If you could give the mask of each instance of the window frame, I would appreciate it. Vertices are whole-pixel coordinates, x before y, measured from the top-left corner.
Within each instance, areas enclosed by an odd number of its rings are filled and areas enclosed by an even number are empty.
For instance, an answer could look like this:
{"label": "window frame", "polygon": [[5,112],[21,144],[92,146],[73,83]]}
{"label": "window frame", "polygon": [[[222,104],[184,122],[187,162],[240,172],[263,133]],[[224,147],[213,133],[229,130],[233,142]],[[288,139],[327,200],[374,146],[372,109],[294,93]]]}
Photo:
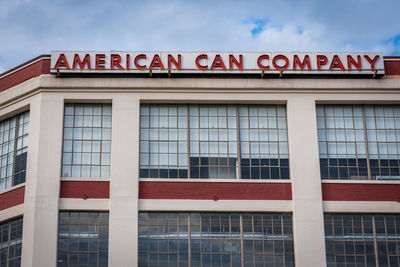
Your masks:
{"label": "window frame", "polygon": [[[292,213],[255,213],[233,212],[159,212],[143,211],[139,213],[138,224],[139,238],[138,257],[140,266],[151,266],[151,254],[177,254],[177,264],[179,260],[180,251],[186,251],[184,259],[188,260],[188,266],[194,265],[199,266],[192,260],[195,258],[201,262],[202,256],[209,256],[210,260],[213,254],[220,258],[222,264],[222,255],[229,255],[232,266],[241,266],[250,260],[255,267],[257,256],[265,257],[270,255],[273,260],[275,256],[281,257],[283,263],[287,263],[287,266],[295,266],[294,251],[293,224],[293,217]],[[154,247],[148,240],[154,240],[157,245],[159,240],[187,240],[187,248],[180,250],[180,242],[176,252],[171,253],[169,249],[160,251],[159,247]],[[262,245],[266,240],[271,245],[272,240],[272,251],[265,250],[261,246],[262,251],[256,250],[254,245],[261,240]],[[235,250],[228,248],[226,252],[222,245],[223,241],[227,241],[229,245],[234,243],[239,244],[239,248]],[[169,215],[176,215],[174,220],[178,223],[170,232]],[[282,252],[275,252],[275,241],[278,248],[280,242],[282,246]],[[211,241],[221,242],[218,248],[214,252],[212,248],[215,243]],[[250,244],[253,249],[245,250],[245,243]],[[289,242],[290,246],[285,250],[285,241]],[[181,222],[185,223],[182,228],[184,231],[180,232]],[[145,258],[145,265],[140,261],[141,257]],[[270,225],[264,221],[265,217],[270,221]],[[208,249],[203,249],[202,246],[203,241]],[[241,260],[238,262],[233,262],[234,255],[236,260]],[[264,228],[267,228],[270,232],[266,233]],[[154,218],[149,217],[151,214],[155,214]],[[194,251],[194,248],[198,246],[199,250]],[[223,223],[228,222],[227,228]],[[155,217],[158,223],[154,223],[154,219]],[[276,218],[278,218],[278,224],[276,225]],[[285,223],[290,222],[290,225],[285,225]],[[164,228],[160,232],[160,226]],[[279,228],[280,232],[274,232]],[[208,224],[202,225],[204,221]],[[258,223],[255,222],[257,216]],[[219,234],[217,237],[213,233]],[[262,236],[258,235],[262,232]],[[223,235],[227,235],[226,239]],[[195,255],[200,257],[193,257]]]}
{"label": "window frame", "polygon": [[[380,163],[381,155],[390,155],[388,154],[382,154],[378,151],[374,157],[371,156],[370,149],[370,143],[380,144],[378,140],[372,140],[368,132],[381,130],[385,131],[396,131],[396,128],[389,128],[385,127],[381,129],[377,127],[377,118],[381,118],[375,112],[376,108],[383,108],[387,107],[396,108],[400,108],[400,105],[386,104],[330,104],[316,103],[316,116],[318,140],[318,147],[320,174],[320,179],[325,182],[328,181],[368,181],[391,182],[400,182],[400,175],[396,178],[396,175],[386,175],[390,178],[383,178],[377,179],[377,177],[387,177],[384,175],[373,175],[372,172],[371,160],[378,160],[379,172],[382,168]],[[335,107],[345,108],[350,106],[352,110],[352,115],[347,117],[352,119],[354,135],[353,141],[346,138],[342,140],[338,140],[337,135],[337,130],[346,132],[346,126],[340,127],[328,128],[327,117],[333,118],[335,122],[338,117],[346,119],[346,115],[339,115],[327,116],[326,111],[326,107],[332,107],[335,113]],[[354,142],[355,146],[355,157],[354,159],[355,165],[348,163],[341,165],[340,160],[347,161],[351,159],[346,151],[346,157],[340,158],[337,149],[334,154],[330,154],[329,149],[328,131],[335,131],[335,144],[342,143],[350,143]],[[330,168],[337,167],[337,173],[335,178],[331,178]],[[366,120],[373,117],[374,123],[374,128],[369,128]],[[354,172],[353,169],[357,169],[357,178],[351,178],[350,172]],[[362,127],[356,128],[356,119],[361,119]],[[354,110],[357,108],[361,110],[361,116],[355,116]],[[342,178],[341,169],[346,168],[347,177]],[[372,109],[374,113],[372,117],[366,114],[368,109]],[[359,145],[364,151],[361,158],[358,153]],[[400,172],[400,156],[397,167],[397,172]],[[326,158],[321,157],[321,151],[325,151]],[[323,115],[317,114],[320,107],[323,111]],[[400,144],[400,139],[390,143],[397,143],[398,147]],[[323,118],[323,126],[320,125],[320,118]],[[357,136],[357,131],[362,131],[362,135]],[[393,113],[393,120],[397,119]],[[363,140],[356,140],[362,136]],[[321,142],[325,147],[321,149]],[[386,115],[380,119],[386,119]],[[388,173],[390,165],[389,164],[387,168]],[[326,136],[322,136],[324,132]],[[400,152],[396,153],[399,156]],[[332,161],[333,165],[329,162]]]}
{"label": "window frame", "polygon": [[[75,102],[64,103],[63,116],[63,135],[62,142],[61,173],[60,177],[64,180],[79,179],[87,179],[96,180],[94,179],[106,180],[110,178],[111,160],[112,127],[112,103],[82,102],[75,103]],[[90,163],[86,164],[84,163],[82,158],[83,154],[90,154]],[[91,134],[91,138],[84,138],[84,129],[90,129]],[[93,117],[100,117],[100,126],[95,126],[93,122]],[[85,126],[84,121],[85,117],[91,117],[92,122],[91,122],[90,126]],[[93,164],[92,154],[98,154],[98,164]],[[74,129],[81,129],[81,138],[76,138]],[[82,117],[82,124],[77,126],[75,122],[77,116]],[[91,176],[93,167],[98,167],[98,175]],[[94,133],[93,129],[97,129],[100,135],[100,138],[93,138]],[[84,150],[84,143],[90,143],[90,152]],[[99,151],[93,151],[94,142],[99,143]],[[92,114],[85,114],[85,107],[90,107],[92,110]],[[79,175],[73,175],[73,167],[79,168]],[[80,153],[80,163],[74,163],[74,155],[78,157]],[[83,167],[89,169],[89,176],[84,175]],[[81,143],[79,151],[75,151],[75,143]],[[94,108],[100,108],[100,115],[94,113]],[[110,120],[108,121],[106,126],[103,125],[105,118],[103,117],[109,117]],[[77,107],[82,109],[82,114],[76,114]],[[72,109],[73,114],[67,114],[67,110],[68,108]],[[103,156],[108,162],[108,164],[102,164]],[[108,113],[104,115],[104,108],[110,109]],[[104,132],[107,131],[108,138],[104,139]],[[68,139],[66,129],[70,129],[71,133],[68,133]],[[72,121],[67,121],[67,117],[71,117]],[[70,142],[68,150],[67,148],[66,142]],[[103,176],[104,171],[108,172]],[[69,171],[70,176],[66,175]]]}
{"label": "window frame", "polygon": [[[30,114],[30,110],[24,110],[12,116],[0,121],[0,124],[4,123],[8,123],[8,130],[4,130],[0,132],[3,140],[0,140],[0,149],[4,149],[5,143],[10,142],[10,136],[13,135],[12,147],[11,151],[9,147],[7,152],[4,155],[1,151],[0,157],[6,157],[6,164],[0,168],[0,174],[4,167],[5,177],[0,179],[1,181],[5,180],[4,183],[4,189],[0,189],[0,193],[6,192],[26,182],[27,170],[27,158],[29,143],[29,134]],[[20,156],[16,154],[20,151],[26,151],[19,154],[21,155],[25,154],[25,158],[20,159],[24,162],[24,169],[18,168],[18,171],[16,171],[17,157]],[[11,168],[11,185],[7,187],[7,176],[7,172],[7,168]],[[10,131],[10,122],[15,119],[15,124],[13,132]],[[8,164],[8,155],[12,153],[12,165]],[[4,134],[6,131],[8,134],[7,141],[3,141],[5,137]],[[16,176],[18,176],[19,181],[16,184]],[[21,147],[19,149],[18,146],[19,141],[21,143]],[[23,182],[21,182],[21,174],[23,174]],[[26,139],[26,145],[23,144]],[[21,134],[18,133],[21,129]],[[22,120],[22,123],[19,122]]]}
{"label": "window frame", "polygon": [[[22,249],[23,229],[23,217],[20,217],[5,221],[1,223],[0,222],[1,231],[4,226],[8,227],[7,232],[8,230],[7,237],[7,245],[6,247],[2,247],[2,249],[7,248],[7,252],[6,265],[8,266],[10,261],[19,259],[19,263],[21,264],[22,256]],[[17,237],[16,239],[11,240],[12,234],[12,227],[14,223],[16,223],[21,226],[21,228],[16,230],[18,230]],[[10,257],[10,248],[16,246],[18,245],[20,246],[19,251],[19,256]],[[2,230],[1,232],[0,234],[2,234]]]}
{"label": "window frame", "polygon": [[[143,181],[157,180],[192,181],[230,181],[253,182],[286,182],[291,180],[290,169],[287,111],[287,107],[285,103],[272,104],[271,103],[265,104],[211,104],[195,103],[191,104],[173,103],[147,103],[141,103],[140,109],[141,111],[139,116],[140,122],[140,133],[139,142],[144,141],[148,143],[145,152],[139,147],[139,179]],[[193,153],[191,149],[191,143],[194,141],[200,143],[200,139],[196,140],[190,138],[190,132],[194,129],[190,126],[191,120],[191,107],[195,107],[199,108],[202,106],[213,107],[217,108],[221,106],[226,108],[233,107],[235,111],[235,127],[231,129],[235,131],[236,155],[236,167],[236,178],[223,178],[219,175],[215,177],[210,178],[210,172],[207,178],[196,177],[192,177],[191,172],[191,156]],[[149,121],[147,126],[143,128],[142,113],[142,108],[145,107],[150,110],[152,106],[160,107],[161,106],[176,106],[178,110],[181,107],[186,108],[185,118],[186,122],[187,138],[184,140],[187,144],[186,152],[187,160],[187,177],[170,177],[170,174],[165,177],[160,177],[160,171],[156,177],[151,177],[149,170],[151,169],[150,158],[146,159],[146,165],[141,165],[142,154],[151,155],[150,142],[153,141],[150,137],[150,122],[151,114],[145,114]],[[249,145],[255,142],[260,143],[264,142],[268,145],[276,141],[257,139],[259,140],[241,140],[241,131],[245,131],[249,132],[255,130],[249,126],[247,128],[239,126],[241,118],[246,118],[249,122],[252,115],[240,115],[238,110],[242,107],[249,109],[250,107],[261,108],[273,108],[276,113],[274,117],[276,121],[276,128],[265,127],[267,128],[260,127],[256,128],[257,131],[262,130],[268,133],[273,130],[277,132],[277,138],[276,142],[277,150],[277,157],[273,164],[268,162],[271,158],[271,154],[269,151],[267,157],[268,165],[257,165],[252,166],[251,163],[247,166],[242,164],[242,161],[246,160],[251,162],[253,158],[261,163],[263,159],[261,154],[256,155],[250,152],[247,153],[249,158],[242,158],[246,153],[242,153],[242,145],[247,142]],[[243,178],[243,172],[246,167],[251,174],[252,167],[258,167],[258,178],[254,178],[250,176]],[[142,139],[142,130],[148,130],[146,136],[148,135],[147,139]],[[263,167],[267,167],[268,175],[263,175],[261,169]],[[284,128],[277,122],[283,117],[284,124]],[[281,145],[286,145],[286,150],[281,152]],[[142,166],[146,166],[143,170],[148,172],[142,175]],[[285,135],[284,139],[280,139],[280,132]],[[265,121],[272,115],[265,115]],[[229,147],[230,140],[229,137],[226,141]],[[225,130],[229,131],[228,122],[226,122],[227,127]],[[262,115],[257,114],[256,118],[259,119]],[[228,112],[223,118],[228,119]],[[281,110],[285,111],[283,115],[279,113]],[[196,117],[200,120],[200,112]],[[216,114],[212,116],[217,118],[220,117]],[[164,166],[169,169],[171,165]],[[196,130],[203,129],[199,126]],[[159,164],[157,171],[161,169]],[[194,153],[201,154],[200,151]],[[221,129],[217,126],[215,129]],[[226,165],[221,167],[230,167]],[[154,141],[159,142],[159,139]],[[200,169],[200,163],[198,167]],[[155,116],[160,117],[160,115]]]}

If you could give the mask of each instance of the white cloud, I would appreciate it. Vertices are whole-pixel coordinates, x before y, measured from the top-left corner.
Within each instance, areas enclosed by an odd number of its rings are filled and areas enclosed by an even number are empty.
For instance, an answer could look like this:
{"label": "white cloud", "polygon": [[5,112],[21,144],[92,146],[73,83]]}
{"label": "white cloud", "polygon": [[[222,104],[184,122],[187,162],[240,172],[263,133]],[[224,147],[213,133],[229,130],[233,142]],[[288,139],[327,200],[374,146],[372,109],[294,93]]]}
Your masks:
{"label": "white cloud", "polygon": [[[197,1],[172,0],[168,1],[158,0],[149,1],[137,0],[104,1],[94,0],[81,1],[77,0],[62,1],[40,0],[31,1],[27,0],[3,0],[0,10],[0,36],[6,36],[6,41],[0,42],[0,65],[4,69],[9,69],[40,54],[49,53],[53,50],[126,50],[225,51],[372,51],[380,50],[387,55],[397,52],[395,45],[382,42],[400,33],[400,25],[397,21],[396,11],[400,9],[400,2],[396,0],[389,0],[384,3],[377,0],[344,0],[332,1],[308,0],[300,1],[286,0],[278,1],[266,0],[230,1],[226,0],[214,1],[209,0]],[[256,26],[252,20],[267,20],[266,26],[254,37],[251,32]]]}

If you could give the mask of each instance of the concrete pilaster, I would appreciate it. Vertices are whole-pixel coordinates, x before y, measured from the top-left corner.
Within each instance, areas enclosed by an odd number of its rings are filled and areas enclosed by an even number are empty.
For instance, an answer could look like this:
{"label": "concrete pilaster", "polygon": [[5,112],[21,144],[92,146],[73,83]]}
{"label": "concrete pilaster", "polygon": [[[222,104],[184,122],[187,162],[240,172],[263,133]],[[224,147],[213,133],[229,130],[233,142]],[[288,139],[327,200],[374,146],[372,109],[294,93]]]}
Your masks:
{"label": "concrete pilaster", "polygon": [[112,117],[112,136],[111,159],[110,203],[109,236],[109,266],[128,267],[137,266],[138,228],[138,175],[139,153],[139,118],[140,104],[139,99],[131,95],[120,95],[113,98]]}
{"label": "concrete pilaster", "polygon": [[30,107],[30,116],[27,167],[27,174],[25,192],[23,224],[22,267],[56,267],[57,247],[58,211],[58,203],[60,184],[60,173],[61,163],[63,119],[63,99],[54,94],[50,94],[42,93],[33,97]]}
{"label": "concrete pilaster", "polygon": [[315,101],[309,97],[299,97],[290,98],[287,104],[288,130],[290,168],[292,183],[293,209],[294,247],[295,259],[296,267],[306,267],[315,266],[322,267],[326,266],[326,261],[324,235],[323,204],[319,166],[318,139],[317,134]]}

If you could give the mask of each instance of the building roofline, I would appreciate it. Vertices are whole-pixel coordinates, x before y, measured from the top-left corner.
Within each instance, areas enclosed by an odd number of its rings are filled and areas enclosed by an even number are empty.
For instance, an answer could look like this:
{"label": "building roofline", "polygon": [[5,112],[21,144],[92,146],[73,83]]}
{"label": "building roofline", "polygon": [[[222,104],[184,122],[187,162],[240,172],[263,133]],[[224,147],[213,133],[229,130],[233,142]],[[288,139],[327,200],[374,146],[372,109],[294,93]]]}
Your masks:
{"label": "building roofline", "polygon": [[51,55],[49,54],[42,54],[25,62],[2,73],[0,73],[0,79],[1,79],[11,74],[32,64],[40,60],[46,59],[50,59]]}
{"label": "building roofline", "polygon": [[[51,54],[42,54],[15,67],[0,74],[0,92],[8,89],[16,85],[32,78],[40,76],[42,74],[50,74],[50,64]],[[383,56],[385,67],[385,75],[394,77],[400,76],[400,56]]]}

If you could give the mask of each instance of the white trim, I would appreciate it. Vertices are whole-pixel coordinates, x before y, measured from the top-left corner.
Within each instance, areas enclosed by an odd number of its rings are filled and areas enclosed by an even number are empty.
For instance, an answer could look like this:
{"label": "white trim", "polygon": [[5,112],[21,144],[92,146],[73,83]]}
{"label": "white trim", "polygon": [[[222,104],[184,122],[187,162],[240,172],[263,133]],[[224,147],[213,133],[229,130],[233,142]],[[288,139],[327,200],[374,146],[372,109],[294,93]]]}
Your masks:
{"label": "white trim", "polygon": [[385,58],[385,56],[383,56],[383,60],[384,62],[387,61],[396,61],[400,62],[400,58]]}
{"label": "white trim", "polygon": [[60,180],[63,181],[72,181],[89,182],[110,182],[110,178],[75,178],[61,177]]}
{"label": "white trim", "polygon": [[212,200],[186,200],[146,199],[139,199],[139,211],[176,211],[197,212],[201,211],[208,212],[292,212],[292,200],[220,200],[216,201]]}
{"label": "white trim", "polygon": [[332,212],[339,213],[396,213],[400,213],[400,203],[392,201],[393,202],[379,201],[323,201],[324,213]]}
{"label": "white trim", "polygon": [[200,179],[202,178],[191,179],[185,178],[187,179],[180,179],[158,178],[139,178],[140,183],[141,182],[182,182],[187,183],[202,182],[207,183],[205,182],[218,183],[285,183],[290,184],[292,180],[288,179],[253,179],[255,180],[249,179]]}
{"label": "white trim", "polygon": [[60,198],[59,201],[59,210],[91,210],[108,211],[109,209],[109,200],[107,199],[92,199],[70,198]]}
{"label": "white trim", "polygon": [[324,184],[324,183],[329,184],[369,184],[400,184],[400,181],[393,180],[387,181],[389,180],[321,180],[321,183]]}
{"label": "white trim", "polygon": [[24,205],[25,204],[19,204],[21,205],[14,206],[0,211],[0,222],[11,219],[12,218],[18,217],[23,215]]}

